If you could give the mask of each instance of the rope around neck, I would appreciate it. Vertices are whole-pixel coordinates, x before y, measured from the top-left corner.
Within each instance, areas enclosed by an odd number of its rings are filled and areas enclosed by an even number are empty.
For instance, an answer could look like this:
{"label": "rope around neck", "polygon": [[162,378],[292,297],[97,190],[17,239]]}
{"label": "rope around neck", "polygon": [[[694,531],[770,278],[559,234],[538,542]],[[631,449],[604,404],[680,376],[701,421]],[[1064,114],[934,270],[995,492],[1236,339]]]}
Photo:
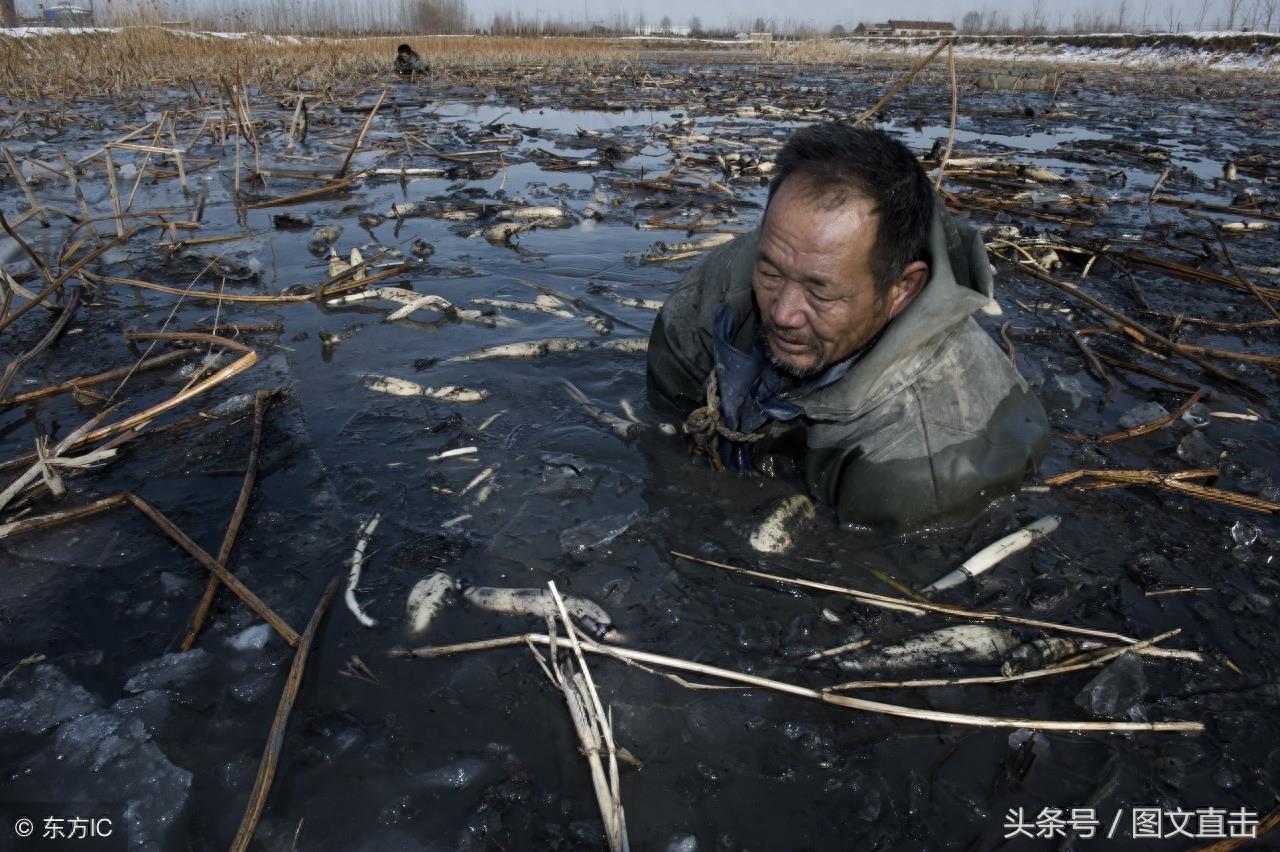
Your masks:
{"label": "rope around neck", "polygon": [[739,432],[726,428],[721,421],[721,410],[717,374],[713,366],[705,385],[706,404],[692,411],[688,416],[684,424],[684,430],[692,439],[695,452],[699,452],[707,455],[714,470],[719,472],[724,469],[714,439],[718,436],[736,443],[756,443],[764,438],[763,426],[751,432]]}

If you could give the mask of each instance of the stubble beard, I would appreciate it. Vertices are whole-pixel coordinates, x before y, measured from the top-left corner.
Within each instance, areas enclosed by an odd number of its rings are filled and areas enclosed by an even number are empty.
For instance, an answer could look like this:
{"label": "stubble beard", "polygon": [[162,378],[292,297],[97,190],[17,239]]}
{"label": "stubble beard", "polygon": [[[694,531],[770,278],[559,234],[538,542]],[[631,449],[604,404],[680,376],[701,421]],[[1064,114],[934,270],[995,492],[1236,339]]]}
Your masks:
{"label": "stubble beard", "polygon": [[817,363],[811,367],[797,368],[783,360],[773,349],[769,340],[770,333],[775,330],[775,326],[766,320],[761,324],[759,335],[763,350],[769,363],[781,374],[794,380],[803,380],[811,378],[821,373],[827,366],[826,361],[819,356]]}

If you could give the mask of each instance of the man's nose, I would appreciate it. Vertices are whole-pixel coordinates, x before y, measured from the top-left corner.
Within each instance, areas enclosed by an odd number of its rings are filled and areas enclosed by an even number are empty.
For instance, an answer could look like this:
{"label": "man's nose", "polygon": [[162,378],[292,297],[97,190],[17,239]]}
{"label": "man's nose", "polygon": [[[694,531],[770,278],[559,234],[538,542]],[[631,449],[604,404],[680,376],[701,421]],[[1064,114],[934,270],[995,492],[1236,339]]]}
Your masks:
{"label": "man's nose", "polygon": [[770,316],[773,323],[778,327],[796,329],[806,324],[803,311],[804,299],[803,287],[797,283],[788,281],[783,283],[776,296],[771,307]]}

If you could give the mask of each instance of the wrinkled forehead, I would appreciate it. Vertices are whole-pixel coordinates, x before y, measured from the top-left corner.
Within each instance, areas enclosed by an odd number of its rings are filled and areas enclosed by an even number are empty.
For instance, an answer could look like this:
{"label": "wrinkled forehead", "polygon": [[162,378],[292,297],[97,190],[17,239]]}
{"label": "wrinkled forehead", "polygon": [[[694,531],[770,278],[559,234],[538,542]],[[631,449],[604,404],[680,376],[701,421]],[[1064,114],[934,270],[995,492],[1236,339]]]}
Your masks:
{"label": "wrinkled forehead", "polygon": [[870,275],[870,258],[877,235],[879,215],[872,211],[870,200],[857,197],[842,205],[833,207],[799,194],[789,193],[785,183],[765,213],[756,259],[771,264],[787,274],[801,278],[824,279],[830,281],[861,281]]}

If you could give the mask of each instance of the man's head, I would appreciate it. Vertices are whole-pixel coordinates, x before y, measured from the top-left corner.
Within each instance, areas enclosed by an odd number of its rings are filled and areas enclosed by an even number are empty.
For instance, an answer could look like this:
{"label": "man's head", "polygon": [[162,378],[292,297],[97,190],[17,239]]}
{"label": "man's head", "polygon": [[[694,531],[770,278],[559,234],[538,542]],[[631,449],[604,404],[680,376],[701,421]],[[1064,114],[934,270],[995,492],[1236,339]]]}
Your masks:
{"label": "man's head", "polygon": [[825,122],[798,131],[789,139],[778,158],[753,275],[753,289],[761,314],[761,332],[771,359],[779,369],[796,377],[813,375],[864,346],[909,305],[928,280],[929,270],[924,251],[933,211],[933,191],[923,170],[907,148],[881,132]]}
{"label": "man's head", "polygon": [[413,51],[410,45],[406,44],[401,44],[397,49],[397,55],[400,60],[405,61],[409,61],[413,55]]}

